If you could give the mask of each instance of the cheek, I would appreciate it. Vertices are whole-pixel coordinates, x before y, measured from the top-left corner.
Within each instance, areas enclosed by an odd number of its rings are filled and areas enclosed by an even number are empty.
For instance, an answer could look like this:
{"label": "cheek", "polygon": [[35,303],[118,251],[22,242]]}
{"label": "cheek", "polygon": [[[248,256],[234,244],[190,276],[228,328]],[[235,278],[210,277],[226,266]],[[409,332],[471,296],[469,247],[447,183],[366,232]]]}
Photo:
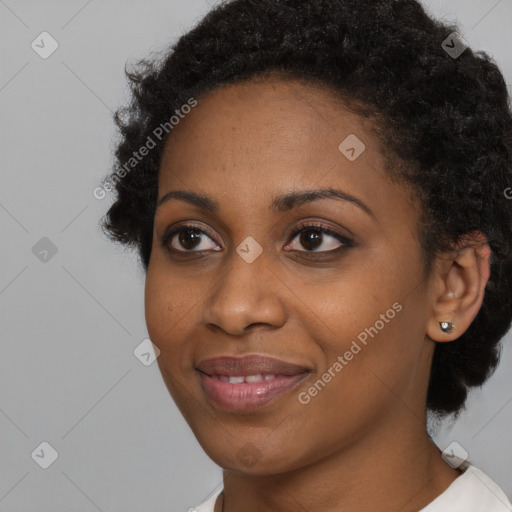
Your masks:
{"label": "cheek", "polygon": [[205,296],[206,291],[211,284],[207,279],[199,282],[186,274],[178,268],[171,268],[164,256],[154,251],[146,274],[144,298],[146,324],[149,336],[153,343],[160,349],[159,363],[175,380],[190,379],[193,373],[192,363],[194,359],[194,345],[201,327],[201,309]]}
{"label": "cheek", "polygon": [[172,313],[172,306],[168,301],[168,297],[162,292],[165,288],[165,279],[159,279],[158,274],[157,265],[151,261],[146,275],[144,296],[145,314],[145,319],[149,335],[154,344],[160,347],[161,335],[167,324]]}
{"label": "cheek", "polygon": [[[400,290],[408,288],[404,280],[410,278],[403,273],[400,277],[398,271],[382,262],[376,263],[377,255],[372,260],[368,257],[366,263],[352,262],[328,279],[322,280],[312,279],[297,286],[295,292],[301,299],[298,304],[303,303],[307,306],[303,312],[310,318],[310,322],[305,322],[303,326],[315,326],[315,330],[309,333],[312,339],[316,339],[325,346],[325,352],[340,351],[361,333],[364,339],[364,329],[372,326],[378,321],[378,331],[384,331],[392,323],[396,323],[397,310],[392,308],[394,303],[403,299],[405,294]],[[380,315],[385,315],[384,321],[380,319]]]}
{"label": "cheek", "polygon": [[146,275],[144,300],[145,308],[145,319],[150,339],[161,349],[161,355],[166,359],[166,353],[171,349],[178,351],[181,337],[180,332],[187,323],[187,312],[190,308],[190,295],[178,292],[183,289],[182,283],[178,283],[176,277],[165,271],[165,267],[156,258],[151,261]]}
{"label": "cheek", "polygon": [[182,383],[185,370],[183,363],[186,345],[183,341],[185,337],[180,330],[183,325],[185,309],[178,294],[170,293],[170,290],[181,289],[176,287],[173,279],[154,258],[150,263],[146,276],[144,297],[145,309],[145,320],[150,339],[160,350],[157,362],[164,382],[175,403],[185,416],[186,406],[183,401]]}
{"label": "cheek", "polygon": [[[405,404],[414,403],[417,398],[413,390],[418,388],[418,375],[426,372],[421,354],[421,333],[412,334],[409,339],[405,334],[409,325],[414,324],[414,306],[393,302],[394,292],[378,298],[375,304],[345,300],[331,314],[328,328],[319,329],[311,336],[319,348],[317,360],[322,362],[314,376],[295,393],[296,406],[293,415],[296,429],[293,434],[278,428],[264,441],[278,444],[285,455],[300,438],[307,437],[308,441],[301,456],[307,459],[315,459],[331,452],[334,446],[343,446],[366,431],[382,423],[385,418],[399,417]],[[291,420],[286,426],[291,430]]]}
{"label": "cheek", "polygon": [[[327,401],[351,403],[355,408],[359,402],[369,409],[382,390],[385,394],[415,378],[416,368],[423,363],[424,343],[424,313],[426,309],[422,287],[417,285],[421,280],[421,264],[402,265],[380,257],[378,264],[376,259],[360,268],[354,268],[325,286],[301,290],[303,302],[308,306],[301,314],[302,326],[307,326],[309,337],[315,341],[317,360],[322,362],[315,377],[315,383],[324,376],[328,382],[323,388],[321,382],[317,386]],[[313,394],[318,392],[311,388]]]}

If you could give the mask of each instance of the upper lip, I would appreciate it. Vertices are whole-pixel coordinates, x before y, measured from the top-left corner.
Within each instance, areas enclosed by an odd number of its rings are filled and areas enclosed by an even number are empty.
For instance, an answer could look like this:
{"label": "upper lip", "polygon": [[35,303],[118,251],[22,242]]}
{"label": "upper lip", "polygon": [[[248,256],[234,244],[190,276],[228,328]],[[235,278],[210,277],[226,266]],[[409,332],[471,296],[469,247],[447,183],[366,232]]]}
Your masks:
{"label": "upper lip", "polygon": [[201,361],[196,367],[196,369],[210,376],[216,375],[235,376],[245,376],[261,374],[286,375],[297,375],[311,370],[303,366],[270,357],[258,355],[251,355],[242,357],[222,356]]}

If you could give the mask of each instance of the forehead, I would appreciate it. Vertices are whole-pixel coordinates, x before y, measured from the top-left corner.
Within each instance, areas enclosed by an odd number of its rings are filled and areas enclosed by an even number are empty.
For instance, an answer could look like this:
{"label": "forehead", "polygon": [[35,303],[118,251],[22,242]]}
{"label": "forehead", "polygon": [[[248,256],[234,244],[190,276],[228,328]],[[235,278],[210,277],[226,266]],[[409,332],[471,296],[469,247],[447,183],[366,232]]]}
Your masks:
{"label": "forehead", "polygon": [[329,89],[288,79],[268,78],[248,81],[219,87],[199,98],[198,105],[170,134],[166,147],[174,149],[192,135],[199,137],[195,142],[204,144],[213,141],[220,145],[220,135],[245,136],[248,148],[251,144],[251,135],[261,141],[267,140],[269,149],[281,140],[283,149],[289,146],[302,146],[307,139],[325,135],[329,133],[341,135],[351,127],[355,130],[369,129],[369,122],[364,128],[365,120],[348,110],[340,97],[335,96]]}
{"label": "forehead", "polygon": [[[338,147],[349,136],[355,136],[366,146],[361,160],[376,171],[382,169],[382,156],[377,148],[378,142],[371,132],[371,122],[355,114],[344,107],[342,102],[327,89],[289,80],[267,79],[247,82],[221,87],[198,99],[198,105],[171,131],[166,144],[161,165],[161,178],[165,181],[173,174],[186,175],[192,179],[197,168],[203,174],[208,171],[217,173],[218,178],[223,170],[236,170],[247,179],[259,180],[260,185],[263,178],[276,178],[276,172],[298,178],[301,174],[310,173],[317,169],[316,178],[333,166],[361,168],[361,163],[353,162],[346,166],[348,161]],[[182,168],[186,161],[187,169]],[[293,172],[286,173],[285,168]]]}
{"label": "forehead", "polygon": [[[273,198],[287,192],[331,187],[341,189],[368,204],[377,214],[411,216],[411,197],[393,183],[385,170],[385,161],[379,141],[373,131],[372,121],[356,114],[328,89],[291,80],[268,79],[240,83],[218,88],[198,99],[198,105],[176,125],[167,140],[162,159],[159,180],[159,199],[171,190],[190,190],[214,198],[232,219],[244,212],[268,212]],[[345,140],[350,141],[360,154],[355,159],[347,158]]]}

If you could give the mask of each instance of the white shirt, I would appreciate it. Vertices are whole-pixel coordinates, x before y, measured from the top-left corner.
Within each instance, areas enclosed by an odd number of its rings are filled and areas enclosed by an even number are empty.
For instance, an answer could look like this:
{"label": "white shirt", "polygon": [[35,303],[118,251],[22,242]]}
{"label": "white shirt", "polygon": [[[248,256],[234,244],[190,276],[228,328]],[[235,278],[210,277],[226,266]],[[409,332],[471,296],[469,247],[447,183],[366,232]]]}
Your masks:
{"label": "white shirt", "polygon": [[[419,512],[512,512],[512,506],[502,490],[490,477],[474,466],[470,465],[463,474],[456,478],[446,490]],[[198,506],[189,510],[195,512],[213,512],[215,501],[223,489],[220,488]]]}

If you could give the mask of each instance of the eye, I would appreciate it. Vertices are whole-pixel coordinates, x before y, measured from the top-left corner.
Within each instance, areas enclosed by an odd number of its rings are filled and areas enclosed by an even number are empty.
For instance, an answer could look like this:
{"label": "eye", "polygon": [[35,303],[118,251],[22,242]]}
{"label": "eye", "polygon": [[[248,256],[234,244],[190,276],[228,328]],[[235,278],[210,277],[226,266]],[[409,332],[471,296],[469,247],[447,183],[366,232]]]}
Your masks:
{"label": "eye", "polygon": [[[290,237],[291,241],[285,246],[285,250],[295,251],[305,253],[321,253],[314,255],[319,257],[332,255],[341,251],[349,247],[353,247],[353,241],[349,238],[319,223],[310,223],[299,226]],[[198,253],[223,250],[205,230],[195,225],[190,224],[176,227],[166,232],[162,238],[162,244],[170,253]],[[296,237],[299,242],[306,250],[294,249],[292,243]]]}
{"label": "eye", "polygon": [[[301,252],[327,253],[326,255],[337,253],[349,247],[353,247],[353,241],[349,238],[319,223],[311,223],[302,225],[293,232],[290,238],[292,241],[297,237],[299,243],[307,250],[303,251],[299,249],[292,249]],[[285,249],[291,248],[293,244],[290,241],[285,247]]]}
{"label": "eye", "polygon": [[221,250],[221,248],[214,249],[218,246],[213,240],[204,230],[194,225],[182,225],[165,233],[162,239],[162,243],[169,251],[174,253],[179,252],[183,253],[190,252],[203,252],[212,250],[217,251]]}

